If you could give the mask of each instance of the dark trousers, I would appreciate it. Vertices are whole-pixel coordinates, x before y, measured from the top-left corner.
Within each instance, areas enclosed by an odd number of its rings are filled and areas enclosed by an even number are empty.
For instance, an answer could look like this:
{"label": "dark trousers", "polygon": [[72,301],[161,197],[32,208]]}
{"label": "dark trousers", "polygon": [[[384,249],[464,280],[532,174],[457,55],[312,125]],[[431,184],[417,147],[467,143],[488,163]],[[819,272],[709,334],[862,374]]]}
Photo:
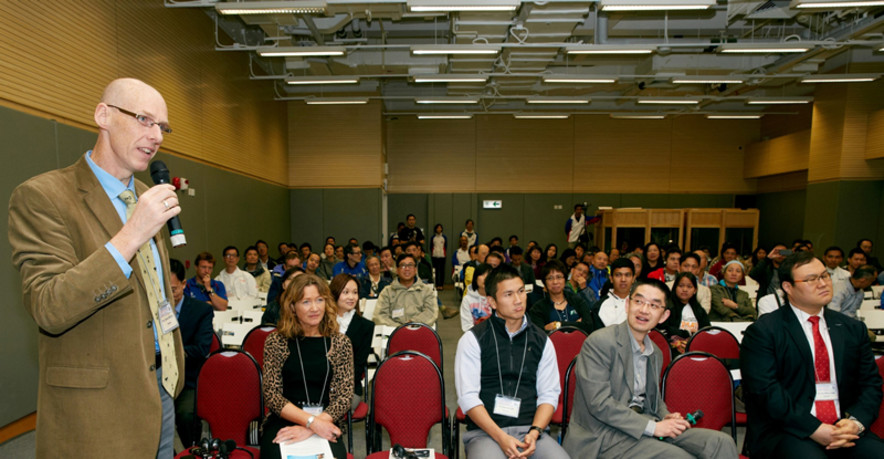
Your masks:
{"label": "dark trousers", "polygon": [[446,258],[442,257],[432,257],[432,264],[435,271],[435,285],[438,287],[443,287],[445,279],[444,271],[445,273]]}
{"label": "dark trousers", "polygon": [[801,439],[786,433],[775,449],[773,457],[784,458],[809,459],[848,458],[884,458],[884,441],[871,432],[866,431],[864,435],[854,442],[857,444],[853,447],[828,450],[809,438]]}
{"label": "dark trousers", "polygon": [[176,425],[178,434],[185,448],[192,446],[200,440],[198,437],[200,433],[195,423],[195,389],[191,388],[184,388],[175,401]]}

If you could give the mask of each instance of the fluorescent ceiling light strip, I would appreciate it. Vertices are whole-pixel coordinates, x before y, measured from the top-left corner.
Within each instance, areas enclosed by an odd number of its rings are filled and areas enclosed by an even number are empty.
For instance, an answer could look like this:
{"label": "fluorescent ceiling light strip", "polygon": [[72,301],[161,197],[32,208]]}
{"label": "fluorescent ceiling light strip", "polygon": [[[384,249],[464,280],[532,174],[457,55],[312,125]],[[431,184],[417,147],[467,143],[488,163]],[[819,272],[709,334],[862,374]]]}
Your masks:
{"label": "fluorescent ceiling light strip", "polygon": [[799,81],[802,83],[843,83],[870,82],[874,81],[880,77],[880,75],[870,74],[845,74],[843,75],[820,75],[804,77]]}
{"label": "fluorescent ceiling light strip", "polygon": [[315,98],[313,99],[305,99],[305,103],[309,105],[347,105],[368,104],[368,98]]}
{"label": "fluorescent ceiling light strip", "polygon": [[590,99],[557,99],[549,98],[551,99],[539,98],[529,98],[525,101],[530,104],[586,104],[590,103]]}
{"label": "fluorescent ceiling light strip", "polygon": [[433,99],[428,98],[424,99],[415,99],[415,102],[419,104],[475,104],[479,102],[479,98],[445,98],[441,98]]}
{"label": "fluorescent ceiling light strip", "polygon": [[621,54],[651,54],[657,48],[652,45],[575,45],[566,47],[567,54]]}
{"label": "fluorescent ceiling light strip", "polygon": [[703,10],[708,9],[716,4],[716,0],[601,0],[600,7],[604,11],[653,11],[676,10]]}
{"label": "fluorescent ceiling light strip", "polygon": [[880,0],[856,1],[849,1],[799,0],[793,0],[789,7],[803,9],[823,8],[830,9],[841,9],[859,7],[867,7],[884,6],[884,1]]}
{"label": "fluorescent ceiling light strip", "polygon": [[471,119],[473,115],[418,115],[418,119],[431,120],[435,119],[442,120],[448,120]]}
{"label": "fluorescent ceiling light strip", "polygon": [[505,12],[515,11],[521,5],[521,0],[481,0],[477,1],[469,0],[407,0],[407,4],[409,11],[416,12],[445,12],[468,11]]}
{"label": "fluorescent ceiling light strip", "polygon": [[330,84],[353,84],[358,83],[359,79],[357,78],[343,77],[293,77],[286,79],[286,84],[299,85],[307,85]]}
{"label": "fluorescent ceiling light strip", "polygon": [[618,119],[623,119],[646,120],[658,120],[665,119],[666,115],[658,114],[648,115],[642,114],[610,114],[611,118]]}
{"label": "fluorescent ceiling light strip", "polygon": [[274,47],[258,48],[257,53],[263,57],[293,57],[326,56],[343,56],[347,50],[343,47],[319,46],[306,47],[296,46],[290,47]]}
{"label": "fluorescent ceiling light strip", "polygon": [[676,105],[686,105],[699,104],[700,100],[696,99],[674,98],[668,99],[638,99],[636,103],[643,104],[653,104]]}
{"label": "fluorescent ceiling light strip", "polygon": [[488,78],[487,76],[473,75],[417,75],[413,77],[415,83],[433,83],[442,82],[449,83],[447,82],[460,83],[482,83],[486,82]]}
{"label": "fluorescent ceiling light strip", "polygon": [[764,54],[771,53],[800,53],[807,52],[813,46],[801,43],[796,44],[778,43],[737,43],[733,44],[721,44],[717,50],[721,53],[760,53]]}
{"label": "fluorescent ceiling light strip", "polygon": [[615,78],[593,77],[587,77],[551,76],[544,76],[542,80],[546,83],[557,83],[580,84],[607,84],[616,83],[617,79]]}
{"label": "fluorescent ceiling light strip", "polygon": [[706,119],[721,120],[729,119],[736,120],[760,119],[763,115],[762,114],[740,115],[710,115],[705,116],[708,118]]}
{"label": "fluorescent ceiling light strip", "polygon": [[672,77],[672,83],[677,84],[739,84],[744,82],[744,79],[723,76],[719,77],[711,76],[705,76],[701,77]]}
{"label": "fluorescent ceiling light strip", "polygon": [[497,55],[500,51],[500,47],[481,45],[455,45],[433,46],[427,45],[425,46],[411,46],[411,52],[416,55],[438,55],[459,54],[482,55]]}
{"label": "fluorescent ceiling light strip", "polygon": [[327,3],[321,0],[307,1],[301,1],[267,1],[245,2],[222,2],[214,4],[216,11],[223,15],[256,15],[279,14],[318,14],[326,12]]}
{"label": "fluorescent ceiling light strip", "polygon": [[752,105],[775,105],[798,104],[804,104],[811,103],[813,99],[811,97],[801,98],[787,98],[752,98],[748,99],[746,103]]}
{"label": "fluorescent ceiling light strip", "polygon": [[539,115],[541,114],[533,115],[526,114],[524,115],[514,115],[514,118],[519,119],[567,119],[570,115]]}

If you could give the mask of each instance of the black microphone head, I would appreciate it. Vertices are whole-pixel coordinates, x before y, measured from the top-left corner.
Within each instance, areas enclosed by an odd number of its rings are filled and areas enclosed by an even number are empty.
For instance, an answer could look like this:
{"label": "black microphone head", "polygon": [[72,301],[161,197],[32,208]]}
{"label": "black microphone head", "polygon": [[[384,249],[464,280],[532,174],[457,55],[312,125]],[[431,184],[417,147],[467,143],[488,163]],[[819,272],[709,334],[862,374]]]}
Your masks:
{"label": "black microphone head", "polygon": [[170,174],[168,169],[164,162],[160,160],[154,160],[150,165],[150,174],[152,179],[155,184],[168,183],[170,182]]}
{"label": "black microphone head", "polygon": [[701,419],[704,415],[703,411],[699,409],[692,413],[691,413],[694,419],[697,420]]}
{"label": "black microphone head", "polygon": [[227,439],[229,440],[224,441],[220,449],[221,452],[227,453],[231,453],[236,450],[237,446],[235,441],[231,439]]}

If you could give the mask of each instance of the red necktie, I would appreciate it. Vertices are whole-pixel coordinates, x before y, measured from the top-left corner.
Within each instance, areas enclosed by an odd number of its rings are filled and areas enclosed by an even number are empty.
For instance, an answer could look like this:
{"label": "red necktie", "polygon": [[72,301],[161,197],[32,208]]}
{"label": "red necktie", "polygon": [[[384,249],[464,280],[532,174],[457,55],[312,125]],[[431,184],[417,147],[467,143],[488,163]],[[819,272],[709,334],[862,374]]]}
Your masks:
{"label": "red necktie", "polygon": [[[819,329],[820,316],[812,316],[807,319],[812,323],[812,329],[814,341],[815,367],[816,383],[831,383],[830,370],[830,365],[828,352]],[[837,417],[836,409],[834,401],[829,400],[815,402],[816,416],[821,422],[828,424],[835,424]]]}

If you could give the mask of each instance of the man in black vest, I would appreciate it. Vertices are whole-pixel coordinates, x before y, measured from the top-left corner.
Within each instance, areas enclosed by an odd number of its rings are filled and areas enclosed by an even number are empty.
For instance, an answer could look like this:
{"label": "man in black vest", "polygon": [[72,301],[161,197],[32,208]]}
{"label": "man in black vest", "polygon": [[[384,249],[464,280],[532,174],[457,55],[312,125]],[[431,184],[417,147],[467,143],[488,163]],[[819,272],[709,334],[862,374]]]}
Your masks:
{"label": "man in black vest", "polygon": [[524,284],[517,269],[502,263],[487,276],[485,286],[488,302],[494,312],[491,318],[477,325],[463,335],[458,344],[455,365],[455,379],[459,406],[468,417],[467,430],[463,438],[467,457],[496,458],[568,458],[567,454],[555,440],[545,433],[558,401],[560,390],[557,362],[554,347],[544,332],[526,319],[527,300]]}

